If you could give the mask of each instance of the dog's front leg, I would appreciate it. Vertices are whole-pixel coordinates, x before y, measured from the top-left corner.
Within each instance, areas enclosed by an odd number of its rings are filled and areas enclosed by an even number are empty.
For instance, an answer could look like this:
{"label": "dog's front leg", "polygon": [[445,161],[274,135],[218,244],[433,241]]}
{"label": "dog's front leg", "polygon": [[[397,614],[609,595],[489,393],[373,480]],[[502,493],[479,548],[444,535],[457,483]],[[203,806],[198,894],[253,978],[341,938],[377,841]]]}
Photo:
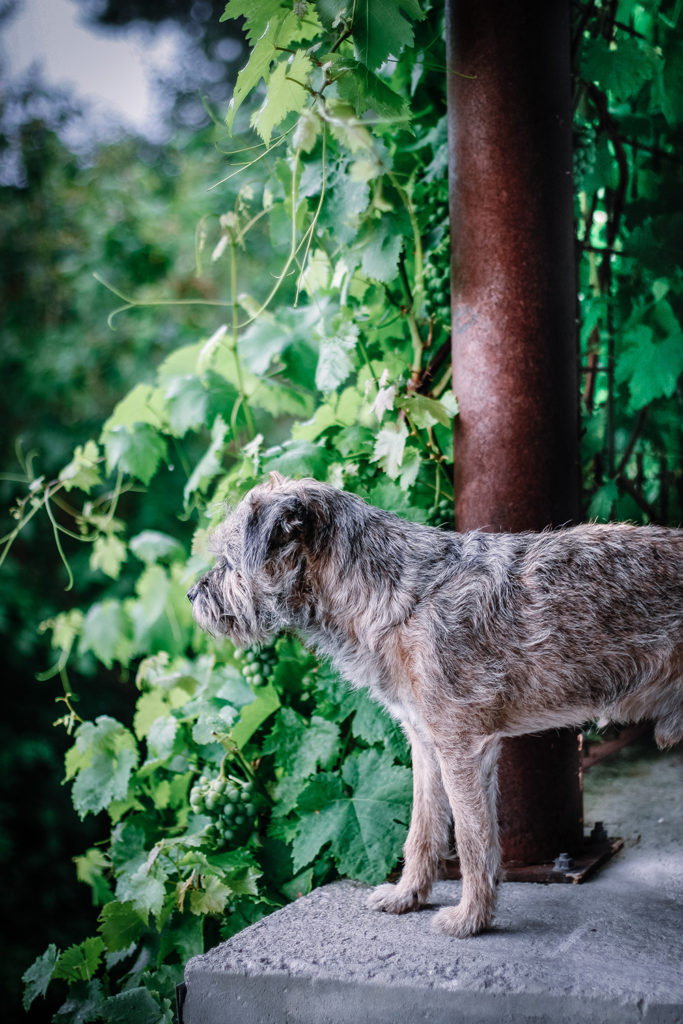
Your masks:
{"label": "dog's front leg", "polygon": [[382,884],[368,897],[368,905],[374,909],[400,914],[417,909],[426,902],[437,871],[439,858],[447,856],[450,820],[448,801],[443,787],[435,749],[428,740],[420,738],[412,727],[406,726],[412,749],[413,781],[413,803],[410,827],[404,849],[404,865],[401,877],[397,884]]}
{"label": "dog's front leg", "polygon": [[439,750],[438,756],[443,783],[450,802],[454,820],[456,841],[462,876],[462,890],[460,904],[441,910],[435,918],[435,928],[461,939],[476,934],[488,926],[493,916],[500,865],[500,853],[497,824],[496,801],[497,794],[496,775],[499,741],[492,737],[461,737],[460,741]]}

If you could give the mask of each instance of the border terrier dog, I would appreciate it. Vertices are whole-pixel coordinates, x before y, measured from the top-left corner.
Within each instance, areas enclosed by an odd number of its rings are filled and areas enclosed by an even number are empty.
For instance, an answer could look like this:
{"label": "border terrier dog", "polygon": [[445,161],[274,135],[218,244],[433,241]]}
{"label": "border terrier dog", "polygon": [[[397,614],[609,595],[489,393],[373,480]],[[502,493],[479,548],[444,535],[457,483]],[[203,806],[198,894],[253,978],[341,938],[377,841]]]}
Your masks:
{"label": "border terrier dog", "polygon": [[414,778],[412,818],[404,851],[404,868],[398,884],[381,884],[368,898],[371,907],[394,914],[415,910],[426,902],[441,857],[447,855],[452,817],[463,878],[460,904],[438,911],[435,926],[453,936],[464,937],[483,931],[492,920],[500,863],[496,816],[496,763],[501,738],[583,723],[599,717],[620,722],[653,719],[657,743],[663,748],[683,739],[683,530],[625,525],[584,525],[536,534],[455,533],[407,522],[352,495],[311,479],[295,481],[277,475],[248,493],[215,533],[216,565],[188,593],[197,623],[212,634],[227,634],[239,647],[261,643],[283,629],[293,630],[332,662],[352,686],[364,686],[400,721],[411,742]]}

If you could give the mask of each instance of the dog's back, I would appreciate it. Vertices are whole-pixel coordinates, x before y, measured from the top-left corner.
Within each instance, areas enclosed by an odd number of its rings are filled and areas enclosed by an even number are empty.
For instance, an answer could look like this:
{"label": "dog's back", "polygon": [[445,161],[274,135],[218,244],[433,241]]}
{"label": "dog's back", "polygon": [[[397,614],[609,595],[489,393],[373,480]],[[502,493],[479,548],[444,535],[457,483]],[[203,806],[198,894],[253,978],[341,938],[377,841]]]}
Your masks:
{"label": "dog's back", "polygon": [[471,698],[488,730],[513,735],[602,715],[623,722],[651,716],[656,722],[656,738],[662,747],[683,739],[683,530],[622,525],[584,525],[536,534],[492,534],[476,532],[452,538],[458,559],[423,613],[440,639],[436,655],[444,676],[465,702]]}

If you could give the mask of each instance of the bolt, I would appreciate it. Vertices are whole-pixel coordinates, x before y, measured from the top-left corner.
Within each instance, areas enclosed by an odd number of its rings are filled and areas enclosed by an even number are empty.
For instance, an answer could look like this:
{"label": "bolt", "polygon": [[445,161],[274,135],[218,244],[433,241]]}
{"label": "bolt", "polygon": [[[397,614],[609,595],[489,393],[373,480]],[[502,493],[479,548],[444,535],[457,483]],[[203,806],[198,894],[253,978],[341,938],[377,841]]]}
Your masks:
{"label": "bolt", "polygon": [[572,857],[566,852],[563,852],[555,859],[553,867],[556,872],[566,873],[574,867],[574,862]]}
{"label": "bolt", "polygon": [[608,840],[608,836],[602,821],[596,821],[596,822],[590,834],[590,838],[593,843],[603,843]]}

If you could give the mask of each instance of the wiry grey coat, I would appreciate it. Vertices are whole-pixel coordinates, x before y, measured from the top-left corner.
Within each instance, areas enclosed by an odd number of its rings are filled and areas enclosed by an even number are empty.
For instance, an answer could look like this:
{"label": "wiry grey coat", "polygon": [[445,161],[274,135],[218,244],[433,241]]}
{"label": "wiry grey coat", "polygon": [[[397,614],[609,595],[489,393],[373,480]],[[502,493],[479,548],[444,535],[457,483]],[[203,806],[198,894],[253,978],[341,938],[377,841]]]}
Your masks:
{"label": "wiry grey coat", "polygon": [[189,592],[198,624],[215,634],[227,634],[240,646],[259,643],[283,629],[294,629],[337,667],[351,685],[367,687],[403,725],[413,746],[414,798],[403,873],[398,885],[381,885],[369,899],[374,908],[400,913],[424,904],[447,843],[451,809],[463,876],[462,902],[437,914],[437,927],[460,937],[478,932],[491,921],[500,862],[496,821],[496,763],[500,738],[602,718],[623,722],[653,718],[657,743],[669,746],[683,738],[683,530],[622,525],[588,525],[537,534],[452,533],[406,522],[351,495],[312,480],[291,481],[274,474],[268,483],[252,490],[222,524],[215,536],[216,564]]}

